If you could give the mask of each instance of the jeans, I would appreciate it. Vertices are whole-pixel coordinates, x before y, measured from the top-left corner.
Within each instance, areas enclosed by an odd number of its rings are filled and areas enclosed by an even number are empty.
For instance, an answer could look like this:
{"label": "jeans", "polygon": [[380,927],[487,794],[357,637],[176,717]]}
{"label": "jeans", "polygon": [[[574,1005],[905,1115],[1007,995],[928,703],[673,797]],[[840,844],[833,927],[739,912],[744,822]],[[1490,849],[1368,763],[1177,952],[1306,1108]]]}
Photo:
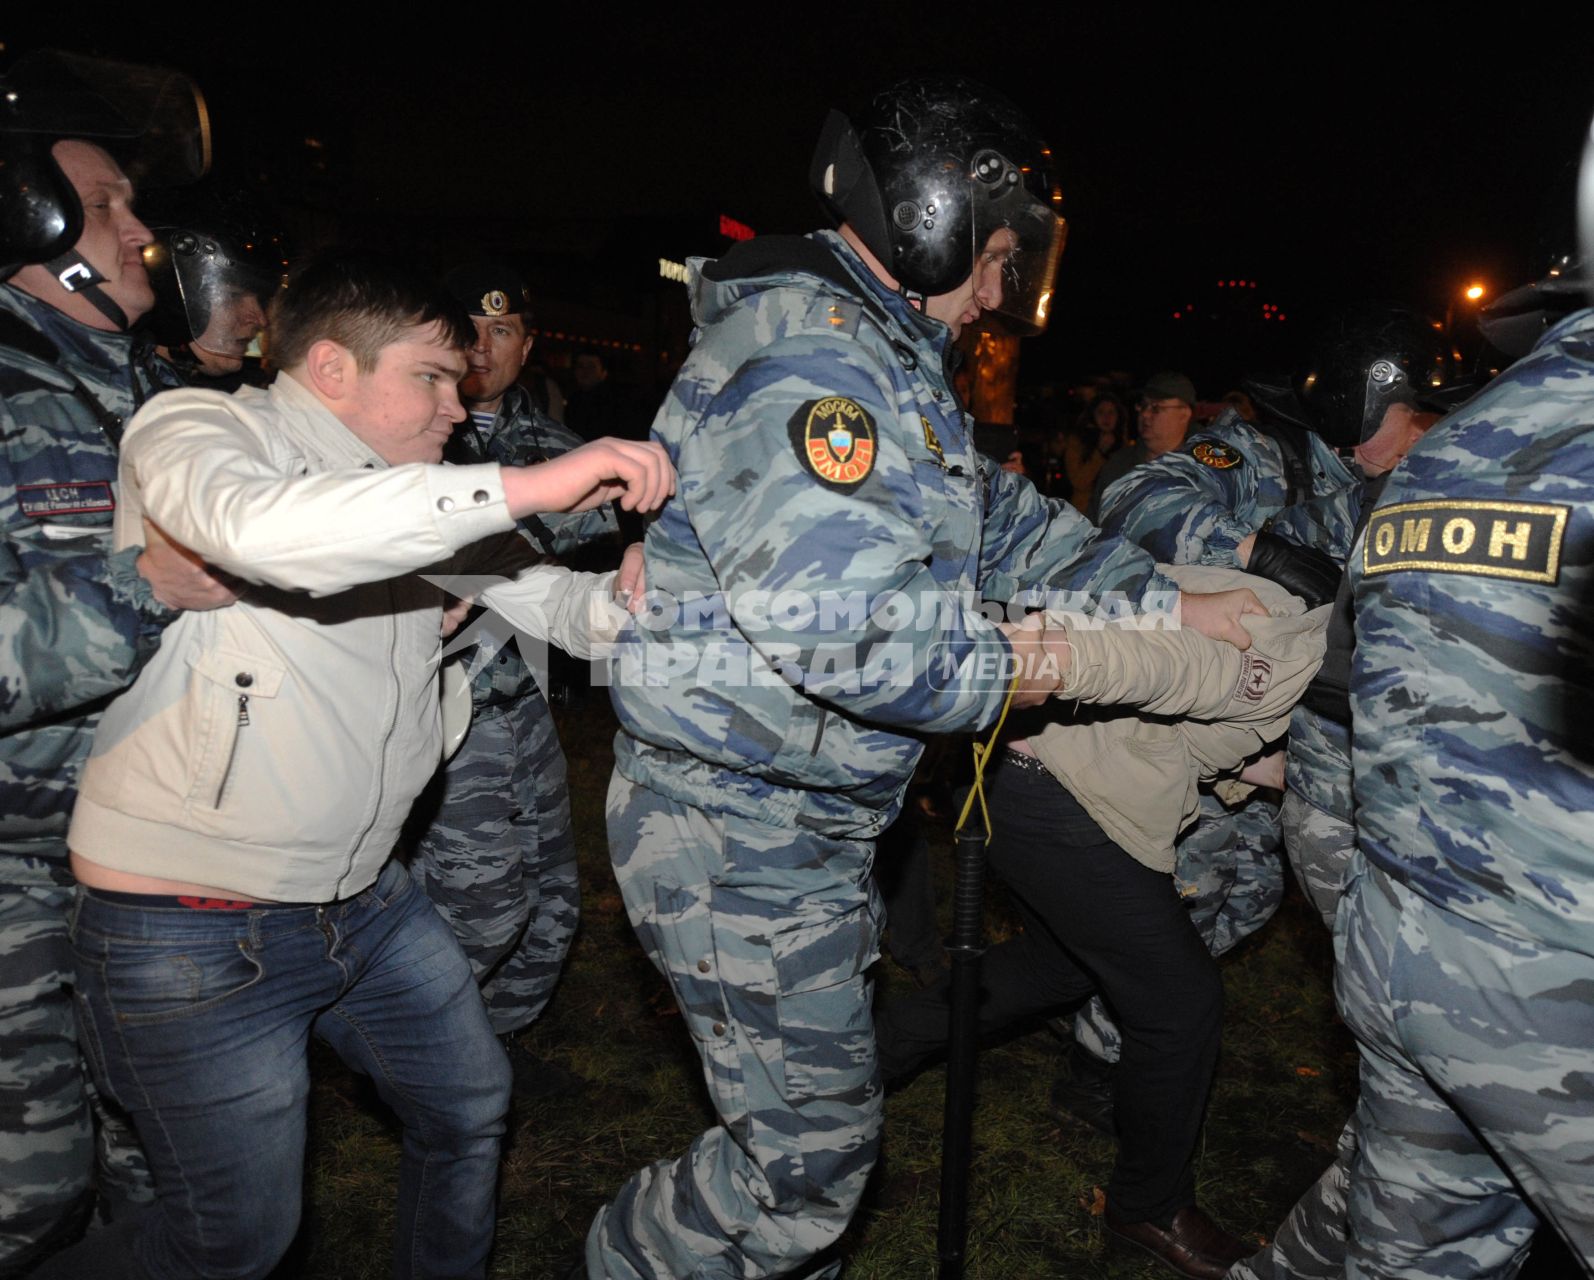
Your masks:
{"label": "jeans", "polygon": [[[1196,1199],[1192,1164],[1217,1056],[1221,1030],[1222,978],[1167,874],[1147,868],[1114,844],[1071,794],[1034,760],[1011,756],[992,774],[989,806],[993,821],[990,867],[1009,887],[1024,919],[1025,930],[983,954],[979,1030],[992,1034],[1028,1017],[1066,1010],[1099,991],[1122,1030],[1123,1046],[1114,1086],[1114,1118],[1119,1144],[1118,1160],[1105,1192],[1115,1211],[1128,1220],[1162,1222]],[[880,1055],[887,1076],[902,1076],[945,1048],[948,1035],[947,983],[885,1004],[875,1012]]]}
{"label": "jeans", "polygon": [[[509,1099],[510,1071],[484,1011],[468,964],[449,929],[399,864],[390,861],[373,886],[351,899],[317,906],[232,911],[152,908],[81,896],[73,928],[80,1020],[87,1054],[103,1089],[129,1112],[148,1153],[156,1187],[156,1204],[137,1224],[130,1257],[155,1280],[265,1276],[288,1249],[299,1223],[309,1074],[306,1048],[312,1031],[356,1069],[369,1074],[404,1126],[393,1274],[397,1277],[482,1277],[493,1234],[497,1162]],[[102,1233],[59,1257],[63,1276],[129,1275],[119,1233]]]}

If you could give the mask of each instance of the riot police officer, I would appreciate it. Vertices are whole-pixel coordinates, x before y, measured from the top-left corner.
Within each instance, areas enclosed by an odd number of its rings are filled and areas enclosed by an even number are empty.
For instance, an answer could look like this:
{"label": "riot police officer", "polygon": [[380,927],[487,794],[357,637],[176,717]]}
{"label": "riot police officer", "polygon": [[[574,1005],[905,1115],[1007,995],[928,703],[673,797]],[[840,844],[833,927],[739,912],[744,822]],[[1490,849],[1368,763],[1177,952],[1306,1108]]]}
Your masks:
{"label": "riot police officer", "polygon": [[[110,551],[121,424],[146,397],[177,380],[127,329],[154,303],[141,252],[151,236],[132,210],[133,188],[109,147],[138,147],[141,135],[161,133],[168,175],[196,177],[203,151],[193,85],[171,72],[37,53],[5,72],[0,100],[0,404],[0,488],[6,511],[0,566],[0,643],[6,655],[0,700],[0,1021],[10,1066],[0,1084],[0,1274],[19,1274],[74,1236],[93,1202],[94,1130],[70,994],[67,913],[72,893],[65,834],[81,770],[103,703],[132,680],[179,609],[217,607],[233,600],[231,589],[153,532],[146,546]],[[150,1194],[144,1160],[126,1123],[99,1108],[102,1141],[99,1182],[103,1212],[114,1214]]]}
{"label": "riot police officer", "polygon": [[246,369],[258,383],[261,340],[271,299],[281,287],[289,265],[282,236],[265,228],[250,201],[239,192],[214,189],[184,192],[150,220],[154,241],[143,252],[156,300],[145,322],[161,349],[190,384],[228,390],[244,383]]}
{"label": "riot police officer", "polygon": [[[1355,656],[1350,678],[1357,856],[1336,923],[1336,1000],[1361,1049],[1361,1096],[1337,1163],[1303,1201],[1309,1231],[1344,1204],[1344,1275],[1514,1274],[1540,1221],[1550,1223],[1586,1268],[1594,1259],[1594,1197],[1585,1173],[1594,1108],[1583,1082],[1594,1017],[1583,993],[1594,983],[1594,866],[1586,833],[1594,813],[1594,768],[1586,731],[1594,706],[1589,637],[1594,630],[1594,310],[1582,309],[1549,326],[1523,361],[1425,435],[1390,479],[1348,561],[1355,613]],[[1594,134],[1590,138],[1581,180],[1585,255],[1594,245]]]}
{"label": "riot police officer", "polygon": [[[964,80],[920,77],[880,92],[855,119],[833,112],[820,138],[810,179],[839,228],[799,238],[761,237],[689,269],[698,340],[653,426],[680,473],[680,496],[647,532],[647,583],[657,605],[620,647],[613,698],[622,725],[608,811],[611,852],[629,915],[649,956],[673,986],[719,1119],[685,1154],[638,1172],[600,1212],[587,1239],[586,1266],[593,1277],[760,1276],[789,1272],[836,1240],[853,1213],[877,1151],[881,1100],[865,971],[877,953],[880,913],[870,874],[874,837],[894,816],[927,734],[977,728],[995,720],[1008,684],[958,675],[1009,657],[1009,640],[967,602],[977,590],[1005,600],[1032,586],[1118,592],[1135,602],[1172,589],[1141,550],[1101,535],[1066,504],[1045,501],[1027,481],[978,459],[949,372],[952,341],[989,311],[1031,332],[1045,324],[1064,225],[1055,212],[1049,154],[1022,115],[999,95]],[[1185,620],[1234,636],[1240,602],[1232,596],[1185,598]],[[933,625],[895,629],[877,621],[891,604],[931,611]]]}

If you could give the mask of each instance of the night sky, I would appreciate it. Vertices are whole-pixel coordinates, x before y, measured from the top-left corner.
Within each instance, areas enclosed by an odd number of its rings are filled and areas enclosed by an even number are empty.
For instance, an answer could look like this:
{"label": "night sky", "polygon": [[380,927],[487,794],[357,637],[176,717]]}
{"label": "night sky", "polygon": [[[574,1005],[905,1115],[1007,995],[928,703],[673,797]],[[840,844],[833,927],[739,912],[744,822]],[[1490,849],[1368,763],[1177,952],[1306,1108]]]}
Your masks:
{"label": "night sky", "polygon": [[[959,70],[1000,88],[1029,111],[1058,156],[1070,233],[1051,332],[1025,349],[1025,379],[1174,364],[1226,381],[1242,366],[1286,362],[1323,309],[1348,298],[1385,297],[1419,306],[1439,318],[1472,278],[1498,291],[1540,270],[1558,213],[1568,223],[1571,162],[1594,107],[1594,21],[1549,20],[1519,5],[1485,26],[1426,5],[1423,17],[1275,5],[1264,18],[1081,17],[1081,6],[802,6],[760,7],[670,6],[639,20],[590,4],[446,8],[402,25],[380,16],[330,33],[283,10],[239,7],[213,25],[164,10],[123,28],[80,21],[61,30],[0,19],[8,57],[47,44],[179,66],[197,78],[212,104],[218,172],[302,176],[316,158],[327,165],[310,194],[326,210],[320,226],[354,238],[369,224],[389,242],[443,255],[474,236],[506,249],[604,257],[589,270],[612,304],[633,264],[641,291],[653,259],[721,251],[709,217],[723,211],[761,231],[805,231],[820,222],[804,178],[823,113],[905,72]],[[1251,323],[1266,300],[1288,315],[1286,327]],[[1215,284],[1232,278],[1258,283],[1239,303]],[[581,287],[568,268],[555,285],[567,295]],[[248,38],[224,43],[217,30],[247,30]]]}

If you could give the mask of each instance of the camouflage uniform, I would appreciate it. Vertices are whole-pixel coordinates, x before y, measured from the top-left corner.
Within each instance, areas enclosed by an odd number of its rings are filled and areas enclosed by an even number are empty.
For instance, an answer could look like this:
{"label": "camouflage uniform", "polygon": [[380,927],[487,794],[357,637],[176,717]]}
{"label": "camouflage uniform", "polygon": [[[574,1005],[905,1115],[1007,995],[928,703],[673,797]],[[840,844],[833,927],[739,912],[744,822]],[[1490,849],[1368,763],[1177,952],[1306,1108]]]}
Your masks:
{"label": "camouflage uniform", "polygon": [[[1332,932],[1339,899],[1348,879],[1355,846],[1351,791],[1350,727],[1304,704],[1298,704],[1291,722],[1286,763],[1286,794],[1281,816],[1291,866],[1304,893]],[[1343,565],[1350,553],[1370,484],[1363,481],[1287,509],[1274,517],[1272,532],[1293,543],[1321,550]]]}
{"label": "camouflage uniform", "polygon": [[129,1128],[98,1105],[79,1054],[71,995],[67,915],[72,896],[65,835],[83,763],[104,701],[127,685],[154,649],[172,613],[157,603],[135,567],[138,547],[110,555],[120,425],[150,390],[173,383],[169,371],[124,334],[96,331],[9,286],[0,286],[0,496],[4,504],[4,545],[0,560],[0,644],[7,655],[0,682],[0,1030],[0,1275],[19,1269],[71,1236],[92,1202],[91,1174],[95,1160],[89,1102],[99,1118],[101,1203],[148,1200],[149,1174]]}
{"label": "camouflage uniform", "polygon": [[[437,807],[415,847],[412,861],[416,882],[453,928],[480,984],[495,1033],[505,1035],[530,1026],[550,998],[579,921],[579,889],[564,758],[547,700],[513,640],[496,649],[482,643],[461,658],[471,666],[473,712],[472,727],[436,783]],[[456,429],[460,461],[526,465],[556,457],[582,445],[579,437],[535,408],[525,388],[511,384],[486,435],[467,422]],[[547,555],[565,555],[586,543],[618,532],[611,507],[569,516],[545,515],[523,521],[523,533]]]}
{"label": "camouflage uniform", "polygon": [[[1175,450],[1134,468],[1101,494],[1101,528],[1137,541],[1161,561],[1238,567],[1237,544],[1286,507],[1290,498],[1319,499],[1354,484],[1353,474],[1319,435],[1307,434],[1312,494],[1290,495],[1285,455],[1278,442],[1249,425],[1230,408]],[[1282,835],[1279,809],[1262,797],[1233,809],[1211,794],[1203,793],[1201,815],[1179,842],[1175,878],[1200,932],[1214,955],[1221,955],[1267,923],[1283,898]],[[1076,1018],[1076,1039],[1098,1056],[1115,1062],[1120,1038],[1099,999],[1093,999]]]}
{"label": "camouflage uniform", "polygon": [[[1361,857],[1337,919],[1337,1001],[1362,1053],[1361,1096],[1350,1136],[1349,1170],[1331,1169],[1322,1182],[1343,1181],[1348,1205],[1348,1275],[1447,1277],[1512,1274],[1522,1264],[1538,1219],[1551,1222],[1586,1268],[1594,1264],[1594,1090],[1590,1090],[1589,1047],[1594,1041],[1594,865],[1587,834],[1594,817],[1594,760],[1588,734],[1594,701],[1594,311],[1584,310],[1548,330],[1531,355],[1423,439],[1395,472],[1350,560],[1358,620],[1352,692],[1356,819]],[[1334,1205],[1321,1183],[1301,1202]]]}
{"label": "camouflage uniform", "polygon": [[[649,531],[646,544],[650,610],[620,642],[613,694],[622,727],[609,803],[610,847],[629,914],[649,955],[674,988],[720,1120],[682,1156],[641,1171],[598,1216],[588,1237],[587,1265],[593,1277],[752,1277],[787,1273],[834,1241],[849,1222],[876,1154],[881,1101],[865,968],[876,958],[881,915],[871,873],[874,837],[893,819],[927,734],[975,729],[992,722],[1005,696],[1007,679],[974,680],[960,662],[1007,658],[1007,641],[975,611],[977,589],[994,600],[1049,583],[1140,600],[1172,589],[1138,548],[1101,536],[1067,504],[1045,501],[1026,481],[976,461],[968,423],[950,386],[948,331],[885,290],[836,234],[756,240],[692,274],[698,339],[653,428],[678,467],[678,493]],[[930,623],[892,610],[937,609]]]}
{"label": "camouflage uniform", "polygon": [[[1281,817],[1290,864],[1305,895],[1332,933],[1339,904],[1353,872],[1357,840],[1353,817],[1350,728],[1302,703],[1297,705],[1291,719],[1286,766],[1286,791]],[[1346,1247],[1346,1185],[1359,1140],[1354,1116],[1338,1138],[1335,1160],[1292,1211],[1261,1252],[1230,1270],[1231,1280],[1281,1280],[1286,1277],[1334,1280],[1344,1274]],[[1358,483],[1315,501],[1287,509],[1275,518],[1271,531],[1292,542],[1318,548],[1343,563],[1350,553],[1367,486]]]}

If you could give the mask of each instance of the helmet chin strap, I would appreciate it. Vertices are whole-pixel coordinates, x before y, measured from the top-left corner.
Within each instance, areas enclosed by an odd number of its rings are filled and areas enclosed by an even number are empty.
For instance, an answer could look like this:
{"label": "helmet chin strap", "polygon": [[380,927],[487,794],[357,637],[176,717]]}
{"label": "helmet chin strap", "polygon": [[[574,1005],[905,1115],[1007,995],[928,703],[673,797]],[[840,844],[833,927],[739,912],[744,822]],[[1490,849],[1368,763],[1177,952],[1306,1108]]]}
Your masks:
{"label": "helmet chin strap", "polygon": [[120,331],[127,332],[131,322],[122,308],[99,287],[108,279],[75,250],[71,249],[45,264],[62,288],[70,293],[81,296],[93,306]]}

